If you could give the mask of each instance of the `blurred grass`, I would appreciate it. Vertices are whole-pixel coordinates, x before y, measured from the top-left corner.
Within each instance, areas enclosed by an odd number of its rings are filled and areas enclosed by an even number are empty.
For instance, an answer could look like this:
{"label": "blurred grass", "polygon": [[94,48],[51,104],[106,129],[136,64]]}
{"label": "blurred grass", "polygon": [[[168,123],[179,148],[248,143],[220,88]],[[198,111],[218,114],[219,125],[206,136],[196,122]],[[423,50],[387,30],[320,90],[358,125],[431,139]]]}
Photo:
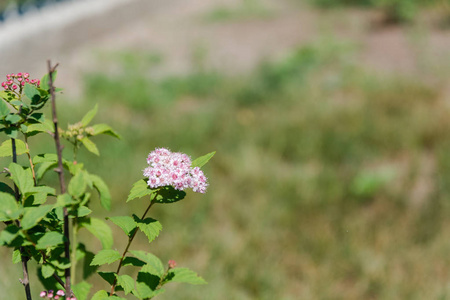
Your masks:
{"label": "blurred grass", "polygon": [[[149,71],[161,58],[140,53],[118,53],[111,55],[111,64],[118,64],[116,71],[108,73],[95,72],[86,75],[84,101],[59,109],[61,119],[71,123],[78,121],[86,110],[99,103],[100,111],[94,122],[105,122],[113,126],[124,138],[121,142],[105,136],[98,139],[101,159],[82,151],[79,158],[91,172],[101,175],[111,187],[114,203],[110,215],[132,214],[143,210],[146,200],[136,200],[125,206],[125,199],[132,184],[141,178],[147,154],[156,147],[167,147],[174,151],[182,151],[196,157],[214,150],[218,153],[205,168],[211,185],[206,195],[188,194],[187,199],[175,205],[155,207],[151,215],[163,223],[164,231],[149,248],[164,260],[175,259],[179,266],[187,266],[199,272],[210,284],[201,287],[180,285],[169,287],[161,299],[395,299],[446,299],[450,297],[449,219],[450,207],[450,128],[449,107],[443,94],[444,87],[437,81],[429,83],[418,77],[372,74],[354,62],[358,49],[352,44],[333,41],[322,41],[299,48],[280,60],[264,62],[249,74],[230,76],[201,66],[186,75],[155,77]],[[133,248],[149,250],[144,237],[140,236]],[[117,235],[115,247],[123,250],[125,237]],[[95,287],[106,287],[99,278]],[[94,205],[97,214],[108,215]]]}
{"label": "blurred grass", "polygon": [[[157,207],[151,214],[165,226],[162,234],[150,247],[165,260],[176,259],[180,265],[193,268],[206,278],[210,285],[201,287],[173,286],[161,299],[222,299],[446,299],[450,296],[448,288],[450,243],[448,238],[450,181],[450,136],[449,109],[441,95],[442,86],[411,77],[373,75],[351,61],[358,50],[349,43],[321,42],[300,48],[281,60],[265,62],[248,75],[229,76],[202,68],[182,76],[170,76],[156,79],[147,73],[152,63],[130,64],[129,59],[120,60],[121,71],[113,74],[91,73],[86,76],[86,108],[98,102],[101,108],[97,121],[108,122],[123,135],[123,140],[118,142],[106,137],[100,141],[101,160],[86,154],[88,168],[104,176],[113,189],[114,205],[111,215],[137,212],[143,208],[141,201],[132,202],[130,208],[123,203],[133,182],[140,178],[147,153],[156,147],[164,146],[176,151],[184,151],[195,157],[214,150],[218,153],[206,168],[212,186],[205,196],[188,193],[188,198],[177,205]],[[148,249],[142,237],[134,247]],[[71,109],[71,118],[84,108]],[[118,236],[118,249],[124,247]]]}

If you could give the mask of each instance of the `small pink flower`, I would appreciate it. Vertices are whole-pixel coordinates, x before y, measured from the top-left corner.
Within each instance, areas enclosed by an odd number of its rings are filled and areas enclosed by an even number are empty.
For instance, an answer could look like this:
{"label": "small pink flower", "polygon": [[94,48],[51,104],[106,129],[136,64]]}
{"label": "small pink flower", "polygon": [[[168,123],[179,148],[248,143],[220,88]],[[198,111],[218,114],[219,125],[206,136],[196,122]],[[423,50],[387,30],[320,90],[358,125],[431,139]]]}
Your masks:
{"label": "small pink flower", "polygon": [[28,78],[29,77],[29,73],[24,73],[23,77],[24,75],[24,78]]}
{"label": "small pink flower", "polygon": [[40,297],[43,298],[47,296],[47,292],[46,291],[42,291],[40,294]]}
{"label": "small pink flower", "polygon": [[63,290],[58,290],[56,294],[60,296],[65,296],[65,294]]}
{"label": "small pink flower", "polygon": [[169,260],[168,263],[169,269],[171,269],[175,268],[177,264],[175,260]]}
{"label": "small pink flower", "polygon": [[18,88],[18,86],[14,84],[12,87],[14,90]]}

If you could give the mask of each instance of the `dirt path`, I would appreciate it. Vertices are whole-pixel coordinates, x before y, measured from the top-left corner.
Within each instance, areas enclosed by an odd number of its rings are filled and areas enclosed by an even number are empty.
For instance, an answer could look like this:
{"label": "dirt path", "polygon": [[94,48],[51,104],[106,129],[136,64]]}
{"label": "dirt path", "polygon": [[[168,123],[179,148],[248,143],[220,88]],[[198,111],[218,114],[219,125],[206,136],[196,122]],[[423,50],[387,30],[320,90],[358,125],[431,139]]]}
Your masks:
{"label": "dirt path", "polygon": [[[25,71],[41,74],[45,71],[45,61],[49,58],[60,63],[60,83],[68,89],[68,94],[77,94],[81,73],[103,66],[97,62],[100,54],[112,51],[131,50],[159,53],[164,57],[164,72],[184,72],[191,68],[193,49],[200,48],[206,49],[206,64],[228,72],[240,72],[252,69],[262,58],[282,56],[293,48],[313,41],[322,36],[353,41],[362,49],[354,60],[378,71],[409,73],[424,71],[420,62],[427,60],[429,66],[435,66],[438,70],[449,63],[450,31],[436,30],[430,31],[426,28],[404,28],[394,27],[374,29],[372,25],[377,16],[372,12],[356,11],[350,12],[324,12],[312,10],[286,1],[264,1],[260,8],[268,12],[262,16],[250,11],[239,15],[243,1],[235,0],[173,0],[169,1],[143,0],[116,0],[123,2],[97,13],[92,13],[62,26],[50,26],[40,33],[35,33],[13,43],[0,45],[0,64],[2,73]],[[227,20],[217,21],[205,21],[206,16],[211,16],[218,7],[227,7],[231,13]]]}

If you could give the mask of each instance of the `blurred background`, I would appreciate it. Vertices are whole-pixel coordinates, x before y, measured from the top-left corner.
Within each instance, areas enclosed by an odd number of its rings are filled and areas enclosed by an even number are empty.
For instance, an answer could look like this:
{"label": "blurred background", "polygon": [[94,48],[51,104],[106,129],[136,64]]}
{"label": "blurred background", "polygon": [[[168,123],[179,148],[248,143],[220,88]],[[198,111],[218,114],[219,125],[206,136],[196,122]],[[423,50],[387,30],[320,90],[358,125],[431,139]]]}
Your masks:
{"label": "blurred background", "polygon": [[[158,146],[189,153],[194,158],[212,151],[218,152],[205,168],[211,186],[205,196],[189,193],[185,200],[174,205],[156,207],[150,214],[163,224],[163,232],[149,249],[166,261],[173,258],[179,265],[194,269],[209,282],[206,286],[173,285],[158,299],[348,299],[450,299],[450,1],[444,0],[146,0],[0,1],[3,20],[0,24],[0,74],[28,72],[36,79],[45,73],[47,59],[60,63],[57,84],[65,91],[58,96],[60,124],[75,123],[98,102],[100,109],[95,121],[111,124],[123,137],[121,141],[99,136],[100,159],[84,150],[79,154],[87,169],[102,176],[111,188],[114,202],[112,212],[104,212],[96,202],[94,215],[102,217],[136,213],[143,210],[145,199],[124,205],[131,184],[141,178],[147,154]],[[23,299],[23,290],[17,279],[21,276],[20,266],[11,264],[9,249],[0,249],[5,258],[0,266],[0,288],[3,299]],[[34,155],[54,145],[49,137],[47,145],[31,140]],[[83,230],[81,238],[98,250],[102,245]],[[145,236],[139,236],[132,248],[149,250]],[[99,289],[107,286],[96,274],[88,280]],[[116,235],[114,247],[121,251],[126,243],[124,236]],[[36,296],[43,287],[34,279],[32,289]]]}

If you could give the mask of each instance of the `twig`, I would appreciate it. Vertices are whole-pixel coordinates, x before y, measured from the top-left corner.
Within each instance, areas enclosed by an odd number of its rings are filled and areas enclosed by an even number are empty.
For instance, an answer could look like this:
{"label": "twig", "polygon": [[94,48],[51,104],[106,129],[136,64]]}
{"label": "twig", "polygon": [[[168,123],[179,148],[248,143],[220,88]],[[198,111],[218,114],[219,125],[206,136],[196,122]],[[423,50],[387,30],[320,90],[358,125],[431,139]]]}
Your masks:
{"label": "twig", "polygon": [[[125,249],[119,262],[119,264],[115,274],[118,275],[120,271],[126,254],[138,230],[135,227],[135,230],[131,237],[130,237],[127,245]],[[113,283],[111,287],[111,291],[110,296],[114,295],[115,288],[117,284],[117,277],[115,277]],[[141,218],[141,220],[143,220],[149,210],[155,202],[151,200],[150,204],[146,210]],[[156,197],[155,195],[155,197],[154,200]]]}
{"label": "twig", "polygon": [[[60,186],[60,191],[62,195],[66,192],[66,188],[64,176],[64,171],[62,161],[62,147],[60,141],[58,130],[58,123],[56,111],[56,106],[55,89],[53,83],[53,75],[58,65],[57,63],[53,68],[49,59],[48,64],[49,85],[51,97],[52,107],[52,115],[54,127],[54,137],[58,160],[58,167],[56,170],[59,176]],[[66,238],[64,245],[65,258],[70,262],[71,258],[70,253],[69,224],[68,211],[66,207],[63,208],[64,224],[64,235]],[[65,269],[65,285],[66,295],[72,296],[71,283],[71,272],[70,267]]]}
{"label": "twig", "polygon": [[[28,258],[29,257],[25,256],[25,251],[24,247],[20,247],[19,249],[21,256],[22,265],[23,273],[23,279],[18,280],[22,283],[24,287],[26,295],[26,299],[28,300],[32,300],[30,285],[29,283],[28,268],[27,263],[28,265]],[[12,144],[12,157],[13,163],[17,163],[16,143],[14,138],[11,138]],[[20,196],[18,188],[16,184],[14,182],[14,188],[15,198],[17,202],[20,202]],[[16,219],[16,223],[19,228],[20,226],[20,222]]]}

